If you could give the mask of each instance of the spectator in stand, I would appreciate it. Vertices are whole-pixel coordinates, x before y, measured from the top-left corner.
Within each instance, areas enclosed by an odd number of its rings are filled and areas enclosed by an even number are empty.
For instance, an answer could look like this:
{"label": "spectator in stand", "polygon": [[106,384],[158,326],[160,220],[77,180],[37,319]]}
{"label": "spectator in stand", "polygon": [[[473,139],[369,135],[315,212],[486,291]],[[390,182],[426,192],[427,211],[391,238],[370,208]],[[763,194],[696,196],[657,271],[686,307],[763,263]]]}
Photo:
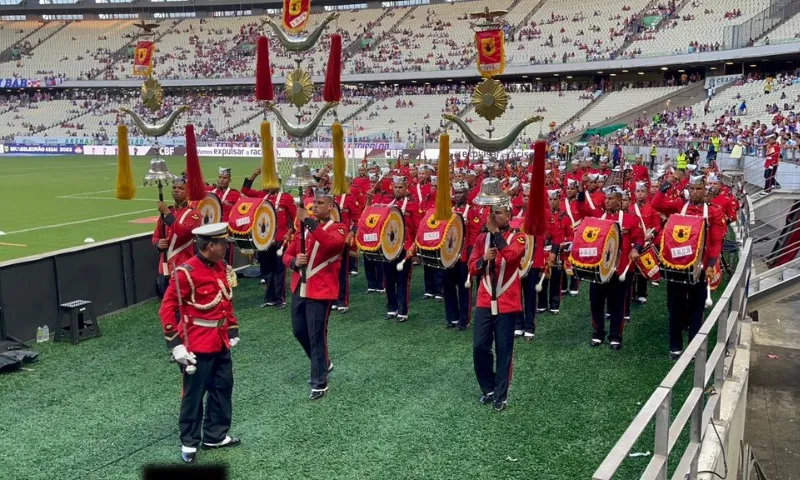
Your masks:
{"label": "spectator in stand", "polygon": [[781,149],[780,146],[776,140],[775,136],[770,136],[766,152],[764,177],[765,179],[765,185],[764,189],[767,193],[771,192],[774,188],[780,188],[780,184],[776,180]]}

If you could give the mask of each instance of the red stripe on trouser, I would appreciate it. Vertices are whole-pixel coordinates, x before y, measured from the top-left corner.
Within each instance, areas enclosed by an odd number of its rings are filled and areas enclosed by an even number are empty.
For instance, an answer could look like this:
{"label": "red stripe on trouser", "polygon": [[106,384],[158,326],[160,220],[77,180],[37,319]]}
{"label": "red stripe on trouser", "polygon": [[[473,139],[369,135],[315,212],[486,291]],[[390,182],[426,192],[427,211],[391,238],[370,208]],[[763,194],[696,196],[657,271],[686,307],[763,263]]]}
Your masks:
{"label": "red stripe on trouser", "polygon": [[346,247],[344,254],[344,259],[345,265],[344,269],[345,273],[344,275],[345,287],[345,307],[349,307],[349,270],[350,264],[349,247]]}
{"label": "red stripe on trouser", "polygon": [[508,388],[510,391],[512,381],[513,373],[513,354],[512,352],[512,357],[510,361],[508,375]]}
{"label": "red stripe on trouser", "polygon": [[467,326],[471,325],[471,321],[472,301],[472,287],[470,284],[470,288],[467,289],[468,300],[467,317]]}
{"label": "red stripe on trouser", "polygon": [[407,280],[406,293],[405,303],[406,315],[410,314],[409,313],[410,293],[410,286],[413,269],[413,266],[409,266],[408,276]]}
{"label": "red stripe on trouser", "polygon": [[329,302],[327,308],[325,319],[324,329],[323,336],[323,341],[326,363],[325,368],[328,369],[330,365],[330,360],[329,355],[327,338],[328,334],[328,322],[331,310],[332,310],[332,302]]}

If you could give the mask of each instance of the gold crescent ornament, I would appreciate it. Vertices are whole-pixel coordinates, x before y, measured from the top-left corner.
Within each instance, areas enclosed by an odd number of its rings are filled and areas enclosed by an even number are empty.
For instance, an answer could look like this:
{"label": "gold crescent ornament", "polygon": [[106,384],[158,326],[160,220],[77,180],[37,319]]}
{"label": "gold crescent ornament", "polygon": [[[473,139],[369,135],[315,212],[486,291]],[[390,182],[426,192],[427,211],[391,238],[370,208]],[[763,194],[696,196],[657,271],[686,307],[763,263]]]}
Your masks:
{"label": "gold crescent ornament", "polygon": [[309,74],[301,68],[296,69],[287,77],[285,86],[287,98],[291,104],[299,108],[308,103],[313,97],[313,83]]}
{"label": "gold crescent ornament", "polygon": [[472,103],[478,115],[486,120],[491,121],[502,116],[506,110],[509,100],[509,96],[504,89],[502,83],[492,78],[486,78],[474,91],[472,98]]}
{"label": "gold crescent ornament", "polygon": [[153,112],[158,111],[161,107],[163,103],[163,89],[159,82],[151,76],[142,83],[141,90],[141,100],[146,107]]}

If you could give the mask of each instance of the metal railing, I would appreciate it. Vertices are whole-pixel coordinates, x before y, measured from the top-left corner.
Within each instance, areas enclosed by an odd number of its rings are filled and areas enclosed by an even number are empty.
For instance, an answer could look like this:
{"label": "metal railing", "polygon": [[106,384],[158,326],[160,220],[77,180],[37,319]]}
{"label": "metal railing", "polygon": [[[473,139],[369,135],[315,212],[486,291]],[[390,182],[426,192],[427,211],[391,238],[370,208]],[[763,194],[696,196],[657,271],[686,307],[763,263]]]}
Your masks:
{"label": "metal railing", "polygon": [[[669,458],[687,424],[689,424],[689,441],[672,476],[672,480],[697,479],[701,444],[711,422],[719,422],[721,399],[724,384],[731,374],[739,338],[739,323],[747,315],[747,292],[750,278],[752,255],[752,240],[749,235],[750,219],[749,203],[744,202],[739,221],[734,230],[741,246],[739,262],[724,291],[697,334],[642,408],[594,474],[593,480],[611,480],[636,443],[651,423],[655,424],[654,453],[640,479],[664,480],[668,478]],[[674,419],[671,420],[672,403],[676,385],[692,364],[694,365],[692,388]],[[706,398],[706,387],[712,382],[712,394]],[[716,338],[711,337],[712,330],[716,327]],[[731,354],[726,368],[726,354]],[[709,354],[710,343],[714,347]]]}
{"label": "metal railing", "polygon": [[738,25],[730,25],[725,27],[723,33],[723,44],[725,49],[733,49],[747,47],[778,25],[787,19],[800,11],[800,2],[793,0],[773,0],[770,5],[746,21]]}

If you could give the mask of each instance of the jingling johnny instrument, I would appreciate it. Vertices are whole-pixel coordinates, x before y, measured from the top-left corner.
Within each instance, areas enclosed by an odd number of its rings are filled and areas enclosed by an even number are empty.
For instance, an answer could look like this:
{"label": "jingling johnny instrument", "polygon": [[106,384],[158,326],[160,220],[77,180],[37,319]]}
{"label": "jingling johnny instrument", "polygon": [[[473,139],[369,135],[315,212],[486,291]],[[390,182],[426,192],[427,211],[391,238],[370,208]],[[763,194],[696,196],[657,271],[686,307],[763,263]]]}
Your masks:
{"label": "jingling johnny instrument", "polygon": [[366,258],[381,262],[390,262],[399,258],[403,250],[405,230],[404,218],[400,209],[394,206],[378,205],[372,205],[365,208],[359,220],[355,238],[359,249]]}
{"label": "jingling johnny instrument", "polygon": [[580,279],[595,283],[608,283],[616,270],[620,259],[621,235],[618,223],[611,220],[588,217],[581,222],[575,233],[569,258],[574,275]]}
{"label": "jingling johnny instrument", "polygon": [[228,225],[229,233],[235,245],[243,254],[250,255],[257,251],[267,250],[273,243],[277,226],[277,218],[275,209],[270,201],[265,199],[241,196],[231,210]]}
{"label": "jingling johnny instrument", "polygon": [[454,212],[448,221],[436,221],[435,216],[435,208],[431,208],[425,213],[417,231],[416,241],[418,257],[423,265],[441,269],[452,268],[460,258],[464,247],[465,233],[465,226],[463,218],[460,214]]}

